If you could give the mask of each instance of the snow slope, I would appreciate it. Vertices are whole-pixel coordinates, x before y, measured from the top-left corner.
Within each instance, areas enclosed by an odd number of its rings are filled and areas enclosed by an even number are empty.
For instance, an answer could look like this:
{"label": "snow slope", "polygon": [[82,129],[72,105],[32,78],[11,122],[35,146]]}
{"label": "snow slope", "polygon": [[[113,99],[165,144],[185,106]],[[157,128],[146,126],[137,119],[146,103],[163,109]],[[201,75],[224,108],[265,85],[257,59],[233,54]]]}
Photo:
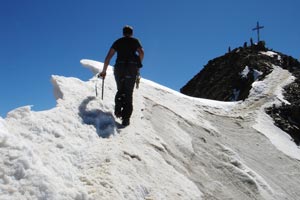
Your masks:
{"label": "snow slope", "polygon": [[[274,71],[263,81],[255,82],[249,98],[243,102],[229,103],[188,97],[151,81],[142,79],[138,90],[134,91],[134,111],[130,126],[118,130],[118,122],[112,114],[116,89],[111,66],[109,69],[105,83],[104,101],[99,97],[101,92],[101,81],[94,76],[87,82],[71,77],[53,76],[54,94],[57,99],[57,106],[51,110],[34,112],[29,105],[10,111],[5,119],[0,118],[0,200],[44,199],[65,200],[100,200],[122,199],[169,200],[184,199],[189,200],[214,199],[297,199],[300,195],[300,151],[288,135],[275,127],[270,119],[263,111],[264,107],[283,101],[280,88],[294,79],[288,72],[274,65]],[[81,63],[95,74],[100,70],[103,64],[95,61],[82,59]],[[98,92],[97,98],[95,91],[96,87]]]}

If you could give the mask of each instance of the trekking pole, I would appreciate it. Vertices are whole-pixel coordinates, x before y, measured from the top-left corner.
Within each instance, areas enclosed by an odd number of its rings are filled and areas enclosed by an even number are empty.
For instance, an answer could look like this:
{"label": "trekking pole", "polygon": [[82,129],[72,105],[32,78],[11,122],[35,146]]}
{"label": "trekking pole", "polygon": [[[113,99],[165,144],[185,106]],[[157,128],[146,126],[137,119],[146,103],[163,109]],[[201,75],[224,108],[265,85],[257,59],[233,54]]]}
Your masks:
{"label": "trekking pole", "polygon": [[139,69],[136,77],[136,89],[140,88],[139,87],[140,80],[141,78]]}
{"label": "trekking pole", "polygon": [[97,92],[98,86],[98,79],[95,84],[95,88],[96,98],[98,95],[98,90]]}
{"label": "trekking pole", "polygon": [[103,101],[104,91],[104,76],[102,79],[102,96],[101,97]]}

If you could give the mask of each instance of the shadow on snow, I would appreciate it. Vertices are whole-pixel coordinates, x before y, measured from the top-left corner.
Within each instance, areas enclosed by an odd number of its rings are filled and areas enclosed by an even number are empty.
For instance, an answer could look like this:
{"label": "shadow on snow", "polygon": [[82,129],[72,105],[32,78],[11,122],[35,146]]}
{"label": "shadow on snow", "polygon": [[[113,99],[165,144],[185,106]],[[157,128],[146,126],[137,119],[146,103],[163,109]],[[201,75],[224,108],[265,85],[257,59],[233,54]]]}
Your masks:
{"label": "shadow on snow", "polygon": [[98,109],[88,110],[87,109],[87,105],[88,105],[90,101],[94,100],[97,98],[89,96],[91,97],[88,97],[83,101],[79,107],[79,115],[82,119],[85,124],[92,125],[96,128],[97,133],[99,137],[106,138],[110,137],[110,136],[115,134],[117,126],[117,122],[116,124],[113,114],[109,112],[104,112]]}

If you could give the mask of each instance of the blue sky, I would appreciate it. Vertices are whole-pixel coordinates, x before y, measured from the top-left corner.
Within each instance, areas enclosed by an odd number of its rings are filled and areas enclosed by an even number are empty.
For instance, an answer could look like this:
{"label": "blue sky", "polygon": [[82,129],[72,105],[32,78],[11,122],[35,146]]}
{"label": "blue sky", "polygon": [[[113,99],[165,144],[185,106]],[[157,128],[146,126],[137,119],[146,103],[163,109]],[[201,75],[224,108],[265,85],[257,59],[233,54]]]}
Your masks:
{"label": "blue sky", "polygon": [[[26,105],[34,105],[33,110],[44,110],[54,107],[56,103],[53,94],[53,88],[50,81],[51,74],[76,77],[86,81],[91,77],[91,73],[80,65],[79,61],[84,58],[103,62],[106,54],[113,41],[121,36],[122,27],[127,24],[134,26],[134,36],[140,39],[145,51],[144,66],[142,70],[142,76],[178,91],[183,86],[210,60],[226,53],[229,46],[233,49],[242,45],[251,38],[256,39],[256,32],[252,31],[258,21],[265,27],[261,32],[261,40],[265,40],[268,47],[292,56],[298,59],[300,55],[300,27],[299,23],[300,15],[300,2],[296,0],[289,0],[281,1],[277,0],[269,1],[254,0],[250,1],[230,0],[226,1],[220,0],[130,0],[126,1],[120,0],[103,1],[99,0],[0,0],[0,92],[0,116],[5,117],[7,112],[15,108]],[[111,65],[115,64],[113,59]]]}

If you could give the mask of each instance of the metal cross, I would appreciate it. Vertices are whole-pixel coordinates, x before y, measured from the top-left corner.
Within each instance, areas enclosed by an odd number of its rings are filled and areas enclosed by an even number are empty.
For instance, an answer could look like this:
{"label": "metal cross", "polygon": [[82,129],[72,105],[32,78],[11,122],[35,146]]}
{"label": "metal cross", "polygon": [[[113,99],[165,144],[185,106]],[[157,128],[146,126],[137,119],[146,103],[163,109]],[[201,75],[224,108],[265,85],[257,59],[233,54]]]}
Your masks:
{"label": "metal cross", "polygon": [[264,26],[259,26],[259,22],[257,22],[257,26],[251,30],[253,30],[253,31],[257,30],[258,42],[260,41],[260,37],[259,32],[260,29],[264,28]]}

